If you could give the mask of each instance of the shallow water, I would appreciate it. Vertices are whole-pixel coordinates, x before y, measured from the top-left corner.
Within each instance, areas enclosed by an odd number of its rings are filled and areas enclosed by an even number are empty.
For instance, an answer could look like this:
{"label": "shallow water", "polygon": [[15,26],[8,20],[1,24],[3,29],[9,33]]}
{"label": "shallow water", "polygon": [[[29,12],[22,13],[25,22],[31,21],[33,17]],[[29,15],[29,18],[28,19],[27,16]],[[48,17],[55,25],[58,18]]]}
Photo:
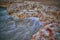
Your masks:
{"label": "shallow water", "polygon": [[[22,21],[18,20],[17,21],[15,20],[10,19],[10,18],[11,17],[7,18],[9,15],[5,17],[4,17],[2,15],[2,20],[0,19],[1,20],[0,23],[0,36],[1,40],[30,40],[32,35],[36,33],[39,29],[39,28],[43,27],[40,25],[39,24],[34,18],[33,21],[30,17],[30,19],[23,19]],[[6,18],[6,20],[4,19],[5,18]]]}
{"label": "shallow water", "polygon": [[[15,16],[14,17],[11,17],[12,16],[7,14],[6,10],[5,12],[2,11],[2,12],[0,13],[0,40],[31,40],[31,38],[33,34],[37,33],[39,31],[39,29],[43,27],[44,22],[38,22],[39,19],[38,17],[29,17],[29,18],[23,19],[21,20],[21,19],[15,18]],[[39,11],[41,11],[41,13],[43,13],[44,14],[45,12],[44,11],[55,11],[56,7],[53,6],[53,7],[50,7],[50,10],[47,5],[42,5],[42,8],[41,9],[39,9]],[[30,8],[28,11],[27,8],[25,9],[20,10],[19,13],[23,14],[23,13],[29,13],[29,14],[32,14],[32,13],[38,13],[38,12],[35,12],[36,10],[38,10],[37,8],[36,9],[33,9],[31,10]],[[15,10],[15,7],[14,7],[15,5],[12,5],[13,6],[13,9],[11,9],[12,10],[14,9]],[[29,4],[29,2],[26,3]],[[2,10],[5,10],[5,9],[2,9]],[[38,5],[36,4],[36,6]],[[29,7],[29,5],[27,7]],[[33,11],[31,12],[31,11]],[[34,3],[34,2],[33,3]],[[32,4],[32,3],[31,3]],[[34,4],[33,5],[34,5]],[[18,5],[19,6],[19,5]],[[23,8],[24,8],[24,7]],[[46,16],[46,15],[45,15]]]}
{"label": "shallow water", "polygon": [[[22,21],[18,20],[17,21],[15,20],[11,20],[8,18],[6,17],[8,16],[3,17],[5,16],[1,16],[1,17],[0,21],[1,19],[0,24],[0,36],[1,40],[30,40],[33,34],[34,34],[38,31],[40,27],[43,27],[40,25],[39,24],[35,19],[36,18],[32,19],[33,18],[27,19],[23,19]],[[6,19],[6,20],[5,21],[5,19]]]}

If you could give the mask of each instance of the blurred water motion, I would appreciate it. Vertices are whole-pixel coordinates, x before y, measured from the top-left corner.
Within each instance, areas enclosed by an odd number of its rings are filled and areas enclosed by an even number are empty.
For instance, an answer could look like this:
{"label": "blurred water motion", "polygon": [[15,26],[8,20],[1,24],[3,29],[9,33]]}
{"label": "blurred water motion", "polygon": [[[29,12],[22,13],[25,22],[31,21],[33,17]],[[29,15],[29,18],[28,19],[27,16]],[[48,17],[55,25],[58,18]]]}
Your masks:
{"label": "blurred water motion", "polygon": [[7,8],[5,7],[0,7],[0,16],[3,16],[7,14]]}
{"label": "blurred water motion", "polygon": [[10,17],[6,14],[8,14],[7,9],[6,7],[0,7],[0,21],[3,21],[8,19]]}
{"label": "blurred water motion", "polygon": [[[0,7],[0,40],[56,40],[54,39],[59,40],[60,40],[59,36],[60,38],[60,29],[59,31],[60,27],[59,25],[58,27],[59,23],[57,24],[56,25],[54,21],[56,20],[55,17],[56,19],[58,15],[57,12],[59,8],[58,8],[55,6],[50,6],[43,4],[39,2],[30,1],[26,1],[22,3],[11,3],[9,7],[7,8],[5,7]],[[7,11],[8,8],[8,12]],[[54,14],[56,15],[53,15]]]}
{"label": "blurred water motion", "polygon": [[[37,32],[39,29],[40,28],[40,25],[34,23],[34,24],[31,24],[32,22],[30,23],[32,26],[29,26],[27,25],[28,23],[25,22],[21,22],[20,24],[17,24],[15,25],[15,23],[13,21],[11,22],[10,20],[10,23],[3,24],[4,27],[0,29],[1,30],[1,34],[3,36],[5,35],[7,39],[6,40],[8,40],[8,39],[11,40],[12,39],[12,40],[15,40],[16,39],[18,40],[20,39],[20,40],[22,40],[22,39],[27,39],[30,40],[31,36],[36,32]],[[21,23],[23,23],[22,25]],[[6,25],[5,27],[4,25]],[[26,35],[26,37],[24,35]],[[13,36],[15,37],[13,38]],[[11,39],[9,39],[11,37]],[[19,39],[17,37],[19,37]],[[7,25],[9,25],[7,26]],[[32,29],[32,28],[34,28]],[[9,35],[11,35],[9,36]],[[16,37],[16,36],[18,36]],[[13,23],[12,22],[13,22]],[[24,23],[25,23],[25,24]],[[35,24],[35,25],[34,25]],[[17,26],[16,26],[17,25]],[[19,25],[19,26],[18,25]],[[34,25],[34,26],[33,26]],[[20,35],[20,36],[19,36]],[[28,36],[29,36],[29,37]],[[4,37],[5,38],[5,37]],[[25,37],[25,38],[24,37]],[[28,37],[28,38],[27,37]]]}
{"label": "blurred water motion", "polygon": [[[12,20],[8,18],[9,19],[5,20],[4,19],[2,16],[3,20],[4,21],[0,21],[0,36],[1,40],[31,40],[31,36],[39,30],[39,28],[43,27],[40,25],[39,24],[34,18],[33,21],[30,17],[30,19],[23,19],[22,21],[18,20],[19,21]],[[7,19],[7,16],[6,17]],[[1,19],[0,18],[0,20],[1,20]]]}

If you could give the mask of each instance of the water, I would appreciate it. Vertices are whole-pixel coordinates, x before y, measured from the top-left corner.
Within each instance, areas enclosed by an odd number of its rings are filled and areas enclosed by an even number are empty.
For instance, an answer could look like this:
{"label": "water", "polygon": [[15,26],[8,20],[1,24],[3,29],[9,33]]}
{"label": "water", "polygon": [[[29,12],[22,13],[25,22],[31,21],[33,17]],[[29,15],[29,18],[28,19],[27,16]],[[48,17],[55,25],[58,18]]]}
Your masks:
{"label": "water", "polygon": [[[9,16],[5,7],[0,7],[0,40],[31,40],[32,35],[38,32],[39,29],[43,27],[44,22],[38,22],[39,18],[35,17],[32,17],[20,20],[16,18],[13,17],[13,18],[10,16]],[[47,10],[49,8],[47,6],[43,5],[42,5],[44,10]],[[32,12],[26,12],[26,10],[24,10],[24,12],[29,13],[34,13]],[[15,8],[16,7],[12,8],[15,9]],[[44,13],[43,10],[42,13]],[[53,8],[49,9],[50,10]],[[44,29],[43,31],[45,32]],[[53,10],[55,10],[54,8]],[[30,9],[30,11],[31,11],[31,10]],[[35,11],[34,10],[34,12],[35,12]],[[16,21],[16,19],[17,19],[17,20]],[[46,33],[47,35],[47,32]]]}
{"label": "water", "polygon": [[0,21],[3,21],[8,19],[9,18],[8,14],[7,9],[6,7],[0,7]]}
{"label": "water", "polygon": [[[31,17],[30,19],[17,20],[17,21],[16,20],[11,20],[14,19],[14,18],[11,19],[10,16],[6,14],[7,15],[1,16],[1,19],[0,19],[1,21],[0,21],[0,40],[30,40],[32,35],[35,34],[36,32],[38,32],[39,29],[43,26],[39,25],[39,23],[37,22],[37,20],[34,19],[37,19],[35,17]],[[31,18],[33,18],[32,20]],[[9,17],[8,16],[9,16]],[[38,19],[38,18],[37,18]]]}

